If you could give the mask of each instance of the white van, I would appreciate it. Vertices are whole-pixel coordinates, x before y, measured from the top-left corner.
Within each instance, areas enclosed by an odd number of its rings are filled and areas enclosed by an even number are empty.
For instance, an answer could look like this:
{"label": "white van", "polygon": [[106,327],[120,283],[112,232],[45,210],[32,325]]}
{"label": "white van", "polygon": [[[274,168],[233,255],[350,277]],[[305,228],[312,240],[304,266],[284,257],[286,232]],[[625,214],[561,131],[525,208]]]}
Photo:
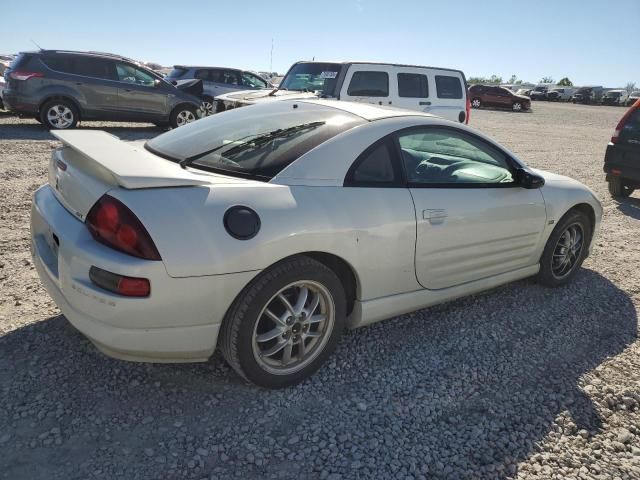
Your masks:
{"label": "white van", "polygon": [[259,102],[296,98],[308,98],[313,97],[370,103],[426,112],[457,122],[468,123],[470,107],[467,98],[467,86],[463,71],[453,69],[366,62],[314,62],[302,61],[294,64],[283,78],[277,89],[267,90],[237,92],[215,97],[218,111]]}

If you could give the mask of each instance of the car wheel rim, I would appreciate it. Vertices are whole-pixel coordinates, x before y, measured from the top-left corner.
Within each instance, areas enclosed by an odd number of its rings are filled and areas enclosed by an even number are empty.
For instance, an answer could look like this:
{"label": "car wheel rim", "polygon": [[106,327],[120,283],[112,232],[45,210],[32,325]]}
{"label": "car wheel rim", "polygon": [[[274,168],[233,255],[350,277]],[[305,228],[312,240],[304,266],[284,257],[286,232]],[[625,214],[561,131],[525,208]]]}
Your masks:
{"label": "car wheel rim", "polygon": [[47,110],[47,119],[49,124],[58,129],[63,129],[67,128],[73,124],[74,118],[73,113],[70,108],[64,105],[54,105]]}
{"label": "car wheel rim", "polygon": [[302,280],[287,285],[272,296],[262,309],[255,324],[252,337],[252,347],[254,358],[261,368],[269,373],[277,375],[286,375],[294,373],[306,367],[322,352],[332,333],[335,321],[335,305],[329,290],[321,284],[310,280]]}
{"label": "car wheel rim", "polygon": [[552,271],[554,276],[558,279],[562,279],[571,273],[577,264],[581,256],[584,244],[584,234],[582,226],[578,222],[567,227],[560,236],[554,250],[552,260]]}
{"label": "car wheel rim", "polygon": [[521,109],[522,108],[520,103],[515,103],[513,106],[513,110],[516,111],[520,111]]}
{"label": "car wheel rim", "polygon": [[209,116],[213,114],[214,112],[214,107],[212,102],[208,101],[204,101],[203,103],[202,101],[202,108],[204,112],[204,116]]}
{"label": "car wheel rim", "polygon": [[474,99],[472,102],[472,106],[476,108],[478,108],[480,105],[480,101],[478,99]]}
{"label": "car wheel rim", "polygon": [[176,122],[178,126],[181,126],[192,122],[196,120],[195,115],[190,111],[186,110],[178,113]]}

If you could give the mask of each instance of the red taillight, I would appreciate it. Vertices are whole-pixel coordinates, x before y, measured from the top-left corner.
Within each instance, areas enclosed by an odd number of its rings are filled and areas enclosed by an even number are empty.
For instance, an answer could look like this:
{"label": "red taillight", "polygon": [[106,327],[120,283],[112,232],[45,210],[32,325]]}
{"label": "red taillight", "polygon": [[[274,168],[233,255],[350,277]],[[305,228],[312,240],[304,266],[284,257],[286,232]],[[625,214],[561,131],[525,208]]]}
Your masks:
{"label": "red taillight", "polygon": [[9,73],[9,77],[12,79],[17,80],[28,80],[32,78],[36,78],[43,77],[43,75],[41,72],[19,71],[13,71]]}
{"label": "red taillight", "polygon": [[621,119],[617,125],[613,135],[611,138],[611,142],[615,144],[618,142],[619,138],[621,132],[624,127],[627,120],[632,114],[636,110],[640,110],[640,98],[630,107]]}
{"label": "red taillight", "polygon": [[96,285],[103,289],[123,296],[136,297],[148,297],[150,294],[150,283],[148,279],[143,278],[129,277],[120,275],[92,266],[89,272],[90,279]]}
{"label": "red taillight", "polygon": [[469,98],[467,96],[466,105],[466,115],[465,124],[469,124],[470,115],[471,109],[471,103]]}
{"label": "red taillight", "polygon": [[98,241],[112,248],[137,257],[150,260],[162,260],[159,253],[149,234],[137,217],[120,201],[108,195],[103,195],[91,209],[86,218],[86,224],[93,237]]}

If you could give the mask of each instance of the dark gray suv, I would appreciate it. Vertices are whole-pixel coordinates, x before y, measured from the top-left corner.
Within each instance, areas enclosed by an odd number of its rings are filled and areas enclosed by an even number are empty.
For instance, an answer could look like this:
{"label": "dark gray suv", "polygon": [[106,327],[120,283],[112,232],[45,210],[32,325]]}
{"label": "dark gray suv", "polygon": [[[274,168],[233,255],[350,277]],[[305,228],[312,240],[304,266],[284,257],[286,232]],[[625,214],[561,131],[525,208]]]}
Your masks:
{"label": "dark gray suv", "polygon": [[75,128],[79,120],[100,120],[154,123],[159,126],[177,127],[202,117],[201,100],[197,95],[199,90],[192,85],[174,86],[157,74],[134,61],[117,55],[93,52],[77,52],[54,50],[42,50],[37,52],[20,53],[5,72],[6,85],[3,94],[5,108],[20,115],[34,117],[46,126],[53,129]]}

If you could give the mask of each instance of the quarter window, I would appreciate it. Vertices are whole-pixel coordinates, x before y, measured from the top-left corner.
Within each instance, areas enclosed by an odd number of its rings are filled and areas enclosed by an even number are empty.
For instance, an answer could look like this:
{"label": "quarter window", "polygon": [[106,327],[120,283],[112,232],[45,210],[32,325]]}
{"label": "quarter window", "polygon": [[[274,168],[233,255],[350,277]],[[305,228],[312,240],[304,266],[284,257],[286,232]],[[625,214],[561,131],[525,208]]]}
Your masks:
{"label": "quarter window", "polygon": [[428,83],[427,76],[421,74],[405,73],[399,73],[397,76],[399,97],[422,98],[428,98],[429,94],[428,89]]}
{"label": "quarter window", "polygon": [[458,130],[441,128],[427,128],[401,133],[398,138],[408,182],[415,185],[481,184],[485,185],[498,184],[513,184],[514,180],[506,154],[493,147],[482,140]]}
{"label": "quarter window", "polygon": [[462,87],[461,83],[459,78],[452,76],[436,75],[435,77],[437,94],[438,98],[449,99],[459,99],[463,98]]}
{"label": "quarter window", "polygon": [[394,166],[391,146],[389,141],[384,141],[374,145],[365,151],[354,163],[347,175],[346,184],[349,186],[368,186],[372,187],[393,186],[397,184],[398,176]]}
{"label": "quarter window", "polygon": [[57,55],[53,56],[43,56],[42,60],[45,65],[52,70],[64,73],[74,73],[73,68],[73,58],[67,55]]}
{"label": "quarter window", "polygon": [[347,92],[349,96],[383,97],[387,97],[389,93],[389,81],[387,72],[367,71],[356,71],[352,77]]}

